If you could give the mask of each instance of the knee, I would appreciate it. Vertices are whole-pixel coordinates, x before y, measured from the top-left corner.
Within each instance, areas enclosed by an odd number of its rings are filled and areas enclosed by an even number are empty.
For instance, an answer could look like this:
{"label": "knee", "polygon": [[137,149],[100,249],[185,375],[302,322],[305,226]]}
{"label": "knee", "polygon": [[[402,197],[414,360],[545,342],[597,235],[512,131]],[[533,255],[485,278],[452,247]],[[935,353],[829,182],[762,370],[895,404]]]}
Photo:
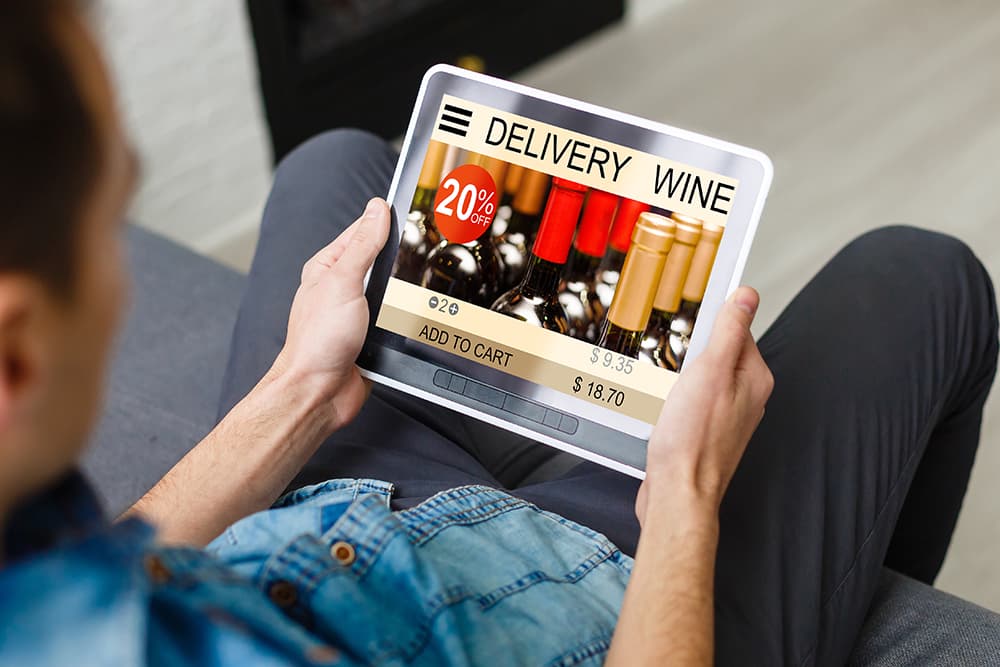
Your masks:
{"label": "knee", "polygon": [[880,259],[893,261],[909,258],[923,262],[929,260],[950,265],[978,264],[976,257],[969,247],[959,239],[942,233],[904,225],[893,225],[875,229],[859,236],[846,247],[848,251],[867,256],[874,260]]}
{"label": "knee", "polygon": [[911,289],[936,286],[936,292],[944,299],[951,301],[964,301],[968,306],[968,314],[976,318],[981,325],[995,332],[998,326],[997,305],[992,281],[986,268],[967,244],[950,235],[909,226],[898,225],[880,228],[861,235],[847,246],[844,252],[853,257],[855,264],[874,268],[887,278],[896,277],[891,283],[907,282]]}
{"label": "knee", "polygon": [[845,253],[849,254],[871,266],[880,266],[887,270],[905,271],[910,267],[917,269],[922,273],[928,270],[935,271],[941,275],[955,273],[986,286],[992,293],[992,285],[987,271],[970,247],[962,241],[950,235],[909,226],[897,225],[875,229],[859,236],[845,248]]}
{"label": "knee", "polygon": [[282,158],[275,171],[275,184],[287,179],[297,180],[303,173],[313,173],[317,170],[324,170],[328,173],[337,168],[337,163],[341,161],[350,162],[366,161],[374,157],[385,157],[391,159],[393,151],[389,144],[381,138],[369,132],[353,128],[339,128],[320,133],[304,141]]}

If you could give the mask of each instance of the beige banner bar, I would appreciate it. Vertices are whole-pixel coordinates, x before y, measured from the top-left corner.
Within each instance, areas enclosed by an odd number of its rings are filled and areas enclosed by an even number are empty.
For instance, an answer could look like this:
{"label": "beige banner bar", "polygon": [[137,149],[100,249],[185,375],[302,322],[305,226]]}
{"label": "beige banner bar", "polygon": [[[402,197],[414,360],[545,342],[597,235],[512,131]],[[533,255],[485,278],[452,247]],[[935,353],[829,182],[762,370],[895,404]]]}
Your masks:
{"label": "beige banner bar", "polygon": [[392,277],[388,283],[377,323],[379,327],[570,395],[652,424],[656,422],[663,401],[677,377],[675,373],[646,364],[554,332],[534,327],[509,317],[465,302],[452,300],[435,292]]}
{"label": "beige banner bar", "polygon": [[619,195],[724,226],[735,197],[738,180],[671,160],[452,96],[444,95],[432,139]]}

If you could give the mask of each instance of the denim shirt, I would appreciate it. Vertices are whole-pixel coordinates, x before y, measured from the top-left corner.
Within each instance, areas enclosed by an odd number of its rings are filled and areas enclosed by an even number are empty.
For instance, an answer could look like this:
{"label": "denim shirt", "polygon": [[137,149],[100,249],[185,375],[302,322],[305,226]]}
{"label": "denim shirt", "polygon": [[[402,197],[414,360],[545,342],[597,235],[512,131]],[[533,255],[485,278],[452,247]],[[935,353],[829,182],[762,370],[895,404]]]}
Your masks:
{"label": "denim shirt", "polygon": [[415,507],[394,513],[389,506],[393,485],[377,480],[335,480],[288,494],[271,509],[236,522],[205,549],[158,547],[151,527],[135,519],[109,525],[99,520],[94,495],[76,475],[16,512],[5,530],[4,566],[0,571],[0,665],[370,665],[598,665],[607,652],[633,562],[600,534],[498,490],[477,485],[441,492]]}

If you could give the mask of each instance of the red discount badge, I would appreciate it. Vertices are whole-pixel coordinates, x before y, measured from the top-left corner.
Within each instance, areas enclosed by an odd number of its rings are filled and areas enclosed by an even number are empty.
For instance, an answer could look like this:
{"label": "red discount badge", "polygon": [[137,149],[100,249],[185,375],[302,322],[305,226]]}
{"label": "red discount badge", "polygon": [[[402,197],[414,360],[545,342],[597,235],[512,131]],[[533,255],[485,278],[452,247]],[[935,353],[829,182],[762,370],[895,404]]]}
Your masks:
{"label": "red discount badge", "polygon": [[467,164],[458,167],[450,172],[440,184],[436,195],[434,207],[434,222],[443,237],[452,243],[466,243],[479,237],[492,223],[497,207],[497,187],[490,173],[481,166]]}

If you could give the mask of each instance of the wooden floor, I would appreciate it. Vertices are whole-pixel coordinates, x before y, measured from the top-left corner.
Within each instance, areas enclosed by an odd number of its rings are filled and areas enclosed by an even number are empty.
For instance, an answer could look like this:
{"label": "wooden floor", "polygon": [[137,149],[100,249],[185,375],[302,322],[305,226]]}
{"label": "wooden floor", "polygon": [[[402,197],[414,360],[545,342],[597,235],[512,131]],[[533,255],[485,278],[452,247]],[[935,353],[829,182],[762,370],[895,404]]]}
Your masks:
{"label": "wooden floor", "polygon": [[[838,2],[747,2],[743,0],[636,1],[625,24],[610,29],[519,77],[528,84],[762,149],[774,159],[776,177],[747,269],[746,282],[758,288],[764,298],[756,329],[761,332],[818,267],[856,234],[888,223],[903,222],[953,233],[971,245],[996,278],[1000,276],[1000,6],[993,0],[842,0]],[[989,404],[980,456],[953,545],[938,586],[1000,612],[1000,398],[997,391]]]}

